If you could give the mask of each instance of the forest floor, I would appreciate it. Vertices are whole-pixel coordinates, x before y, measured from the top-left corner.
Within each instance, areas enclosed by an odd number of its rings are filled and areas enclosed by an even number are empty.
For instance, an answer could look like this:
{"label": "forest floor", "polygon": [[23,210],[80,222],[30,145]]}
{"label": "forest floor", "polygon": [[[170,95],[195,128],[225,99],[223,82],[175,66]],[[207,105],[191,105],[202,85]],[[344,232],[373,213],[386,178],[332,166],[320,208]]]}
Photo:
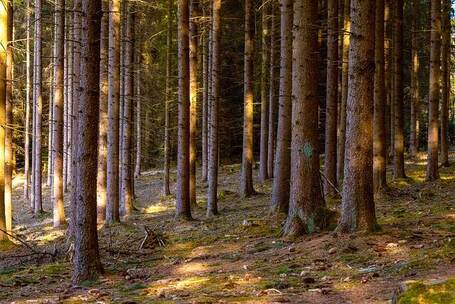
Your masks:
{"label": "forest floor", "polygon": [[[120,224],[99,228],[101,254],[106,273],[96,282],[85,282],[77,288],[71,285],[71,256],[64,229],[52,229],[52,217],[49,212],[35,218],[30,211],[29,203],[22,200],[22,176],[15,179],[14,209],[15,233],[41,252],[56,253],[56,257],[32,253],[30,249],[20,244],[0,244],[0,303],[239,303],[388,303],[401,283],[410,280],[446,280],[455,277],[455,165],[441,169],[441,181],[425,182],[425,158],[412,161],[408,159],[406,167],[408,178],[394,181],[387,192],[377,199],[377,216],[382,231],[370,235],[358,234],[349,236],[335,235],[329,231],[292,240],[280,237],[283,218],[268,216],[271,187],[270,182],[254,185],[260,194],[243,200],[237,195],[239,165],[223,166],[220,175],[220,217],[205,219],[205,188],[198,188],[199,206],[194,212],[194,222],[178,222],[174,221],[174,197],[161,197],[161,172],[147,171],[136,184],[138,212]],[[166,245],[158,246],[151,237],[141,249],[145,227],[154,231]],[[45,210],[50,212],[49,192],[45,189]],[[329,201],[329,206],[334,209],[339,205],[339,199]],[[453,154],[451,160],[455,164]]]}

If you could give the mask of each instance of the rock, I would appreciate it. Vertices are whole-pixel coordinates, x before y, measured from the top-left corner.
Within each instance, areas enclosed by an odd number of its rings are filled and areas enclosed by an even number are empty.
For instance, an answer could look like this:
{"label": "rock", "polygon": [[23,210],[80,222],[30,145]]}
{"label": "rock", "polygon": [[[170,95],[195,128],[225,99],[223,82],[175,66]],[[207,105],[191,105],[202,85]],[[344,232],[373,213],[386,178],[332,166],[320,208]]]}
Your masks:
{"label": "rock", "polygon": [[378,267],[376,265],[372,265],[364,268],[359,269],[359,272],[365,274],[365,273],[369,273],[374,272],[378,270]]}
{"label": "rock", "polygon": [[135,278],[142,279],[147,278],[151,275],[151,271],[149,269],[145,268],[132,268],[134,269],[129,269],[126,271],[129,277],[131,277],[128,279],[137,279]]}
{"label": "rock", "polygon": [[424,245],[422,244],[416,244],[418,245],[414,245],[410,246],[410,248],[415,249],[420,249],[424,248]]}
{"label": "rock", "polygon": [[395,248],[399,247],[398,246],[398,244],[396,243],[388,243],[386,246],[386,248],[390,249]]}
{"label": "rock", "polygon": [[399,239],[398,244],[403,244],[407,243],[407,240],[400,240]]}
{"label": "rock", "polygon": [[351,280],[351,278],[349,277],[347,277],[343,279],[343,282],[350,282]]}
{"label": "rock", "polygon": [[294,247],[289,247],[289,252],[291,252],[291,253],[296,251],[296,248]]}
{"label": "rock", "polygon": [[329,249],[328,252],[330,254],[335,254],[337,252],[337,248],[335,247],[333,247]]}
{"label": "rock", "polygon": [[309,289],[308,292],[313,292],[322,293],[322,289],[320,288],[316,288],[314,289]]}

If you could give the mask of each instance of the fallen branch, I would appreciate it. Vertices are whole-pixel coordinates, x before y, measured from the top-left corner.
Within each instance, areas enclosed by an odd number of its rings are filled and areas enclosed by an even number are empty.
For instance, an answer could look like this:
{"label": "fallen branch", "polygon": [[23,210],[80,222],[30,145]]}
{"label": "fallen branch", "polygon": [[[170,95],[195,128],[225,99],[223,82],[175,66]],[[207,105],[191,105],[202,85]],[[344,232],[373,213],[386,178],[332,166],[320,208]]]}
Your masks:
{"label": "fallen branch", "polygon": [[325,179],[330,186],[336,191],[338,195],[342,196],[341,192],[337,189],[337,187],[325,176],[321,170],[320,172],[321,176]]}
{"label": "fallen branch", "polygon": [[0,231],[4,233],[12,238],[16,240],[33,252],[34,254],[47,255],[54,257],[56,256],[56,252],[54,247],[54,253],[50,253],[45,251],[43,252],[38,250],[34,248],[29,244],[25,241],[23,240],[19,237],[11,233],[0,228]]}

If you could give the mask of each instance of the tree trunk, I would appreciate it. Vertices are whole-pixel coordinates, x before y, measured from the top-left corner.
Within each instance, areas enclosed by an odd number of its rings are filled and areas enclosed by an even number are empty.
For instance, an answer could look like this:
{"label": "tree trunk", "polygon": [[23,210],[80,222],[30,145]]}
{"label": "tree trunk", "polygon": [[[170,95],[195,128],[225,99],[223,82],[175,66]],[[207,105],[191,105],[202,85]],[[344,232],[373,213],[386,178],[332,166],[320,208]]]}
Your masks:
{"label": "tree trunk", "polygon": [[243,134],[243,145],[242,162],[240,186],[240,192],[241,196],[246,197],[253,195],[254,193],[252,172],[253,166],[253,117],[254,113],[253,109],[254,95],[254,75],[253,71],[254,57],[254,10],[252,0],[245,0],[245,38],[244,71],[244,111]]}
{"label": "tree trunk", "polygon": [[384,0],[376,0],[375,36],[375,64],[374,87],[374,107],[373,130],[373,175],[374,193],[377,193],[386,187],[386,160],[387,158],[385,124],[386,126],[385,115],[386,102],[385,89],[384,54]]}
{"label": "tree trunk", "polygon": [[99,273],[103,273],[99,252],[97,229],[96,189],[97,185],[93,182],[96,178],[99,111],[99,80],[100,62],[99,58],[100,46],[101,0],[82,0],[82,21],[81,42],[84,47],[81,48],[81,84],[78,119],[78,146],[75,152],[77,177],[76,188],[77,195],[76,212],[73,217],[76,224],[73,282],[77,284],[89,280],[96,280]]}
{"label": "tree trunk", "polygon": [[336,172],[337,144],[337,127],[338,105],[338,20],[338,0],[328,0],[328,28],[327,51],[327,81],[326,104],[326,119],[325,142],[325,159],[324,170],[326,179],[324,185],[324,190],[326,195],[335,196],[335,191],[332,185],[337,185]]}
{"label": "tree trunk", "polygon": [[107,146],[107,193],[106,216],[106,222],[109,224],[120,221],[119,212],[119,118],[120,96],[120,0],[109,0],[109,48],[108,95],[108,123]]}
{"label": "tree trunk", "polygon": [[269,103],[267,76],[269,69],[269,61],[270,57],[268,53],[269,51],[269,42],[268,37],[270,34],[268,18],[267,14],[268,10],[267,0],[262,2],[261,21],[262,28],[261,41],[261,82],[260,87],[261,109],[260,146],[260,156],[259,179],[262,183],[269,178],[268,169],[268,136],[269,131],[268,127],[269,117],[269,108],[268,101]]}
{"label": "tree trunk", "polygon": [[293,102],[292,107],[292,127],[291,160],[292,165],[291,173],[289,211],[284,230],[285,235],[296,236],[306,233],[314,233],[326,227],[326,221],[325,205],[320,182],[318,140],[318,108],[319,104],[318,95],[318,61],[315,55],[318,51],[318,29],[307,25],[318,23],[318,2],[311,0],[303,0],[295,3],[294,8],[293,76],[292,89]]}
{"label": "tree trunk", "polygon": [[136,52],[135,81],[136,97],[135,95],[136,105],[136,155],[135,170],[134,174],[135,180],[141,176],[142,152],[142,108],[141,85],[142,59],[142,43],[138,42],[138,51]]}
{"label": "tree trunk", "polygon": [[449,109],[450,87],[450,71],[451,29],[451,19],[450,15],[451,11],[451,0],[443,0],[442,30],[442,64],[441,62],[442,70],[442,81],[441,118],[441,161],[442,165],[448,167],[449,165],[449,129],[448,131],[449,123]]}
{"label": "tree trunk", "polygon": [[178,144],[177,167],[176,218],[191,219],[190,188],[190,151],[189,146],[190,142],[189,138],[190,134],[190,81],[189,58],[189,0],[178,0],[178,78],[179,82],[178,89]]}
{"label": "tree trunk", "polygon": [[34,70],[35,112],[35,122],[34,145],[34,166],[33,170],[34,186],[33,198],[34,202],[34,212],[35,214],[43,212],[42,201],[42,154],[41,156],[42,148],[42,111],[43,107],[42,84],[42,14],[42,0],[35,0],[35,18],[36,20],[35,25],[34,66]]}
{"label": "tree trunk", "polygon": [[107,183],[106,179],[107,175],[107,144],[108,122],[108,63],[109,41],[109,9],[107,0],[102,0],[102,11],[103,13],[101,22],[100,67],[100,98],[99,121],[99,131],[98,154],[97,185],[97,196],[98,222],[104,222],[106,217],[106,206],[107,194],[106,189]]}
{"label": "tree trunk", "polygon": [[166,197],[171,194],[170,189],[170,178],[169,176],[170,166],[170,114],[169,105],[171,101],[171,53],[172,17],[172,0],[168,0],[168,20],[167,31],[166,54],[166,73],[165,96],[165,120],[164,151],[164,172],[163,193]]}
{"label": "tree trunk", "polygon": [[359,230],[373,230],[376,226],[373,186],[373,177],[372,173],[373,163],[373,109],[374,87],[373,82],[375,70],[374,34],[375,24],[375,1],[351,0],[351,25],[349,67],[349,83],[347,107],[347,127],[345,164],[341,213],[338,230],[342,232],[353,232]]}
{"label": "tree trunk", "polygon": [[25,108],[26,106],[25,115],[25,120],[24,151],[24,179],[25,177],[24,186],[24,198],[28,200],[30,199],[29,189],[30,187],[30,114],[31,100],[30,96],[31,84],[31,62],[30,58],[31,54],[30,50],[31,30],[31,15],[30,0],[26,0],[26,23],[27,27],[26,34],[26,66],[26,88]]}
{"label": "tree trunk", "polygon": [[420,63],[419,52],[418,33],[419,29],[418,27],[418,23],[420,16],[420,0],[412,0],[412,12],[411,49],[411,111],[410,134],[410,153],[412,157],[415,157],[418,151],[419,147],[419,119],[420,99],[419,86]]}
{"label": "tree trunk", "polygon": [[133,202],[134,198],[132,186],[133,181],[131,180],[133,167],[132,158],[132,144],[134,93],[134,66],[135,30],[135,9],[129,1],[125,14],[126,22],[125,39],[126,37],[124,52],[124,75],[125,79],[124,84],[124,107],[123,111],[122,154],[122,172],[121,176],[122,180],[121,184],[122,186],[121,190],[123,197],[124,208],[123,212],[125,216],[130,216],[133,210]]}
{"label": "tree trunk", "polygon": [[404,159],[404,120],[403,107],[404,103],[403,84],[403,4],[403,0],[395,0],[394,29],[394,46],[393,50],[394,62],[394,97],[393,101],[394,137],[394,164],[393,168],[394,178],[405,178]]}
{"label": "tree trunk", "polygon": [[267,168],[268,177],[271,178],[274,176],[274,161],[275,157],[276,135],[276,123],[275,121],[277,104],[276,103],[276,95],[275,97],[276,87],[275,70],[276,58],[275,43],[276,39],[275,32],[275,6],[273,2],[271,5],[271,19],[270,42],[270,58],[269,91],[269,100],[268,127]]}
{"label": "tree trunk", "polygon": [[344,31],[343,44],[342,65],[341,102],[339,112],[339,118],[337,154],[337,180],[338,184],[341,184],[343,180],[344,170],[345,150],[346,134],[346,111],[348,94],[349,78],[348,79],[349,66],[350,35],[351,20],[350,17],[350,6],[351,0],[344,0],[344,14],[343,12],[344,20]]}
{"label": "tree trunk", "polygon": [[[202,172],[201,176],[202,182],[207,182],[208,168],[208,115],[209,93],[209,66],[209,36],[208,32],[212,29],[205,24],[205,29],[202,34],[203,36],[202,40],[203,42],[203,55],[202,65],[203,63],[202,72],[203,91],[202,110],[202,126],[201,130],[202,144]],[[209,18],[206,11],[205,6],[203,6],[204,18]]]}
{"label": "tree trunk", "polygon": [[[5,128],[0,128],[0,229],[6,231],[5,202]],[[6,125],[6,115],[5,110],[6,110],[7,64],[7,51],[5,47],[1,47],[0,50],[0,125]],[[8,25],[7,15],[8,9],[8,1],[4,1],[4,5],[0,5],[0,25],[3,30],[0,33],[0,45],[5,46],[8,44],[8,37],[7,33]],[[9,239],[8,237],[4,232],[0,230],[0,241]]]}
{"label": "tree trunk", "polygon": [[281,50],[280,63],[279,103],[276,156],[272,193],[272,197],[271,212],[279,212],[287,213],[289,204],[290,155],[291,131],[291,116],[292,106],[291,102],[292,86],[292,42],[293,12],[293,0],[280,0],[281,18],[281,42],[280,46]]}
{"label": "tree trunk", "polygon": [[13,19],[13,3],[11,0],[4,4],[7,5],[7,38],[8,42],[7,47],[6,72],[6,103],[5,107],[6,113],[5,144],[5,188],[4,192],[5,196],[4,200],[5,208],[5,215],[6,231],[12,231],[12,195],[13,187],[12,183],[13,167],[13,152],[14,154],[13,145],[13,110],[14,106],[13,93],[13,82],[14,78],[13,76],[14,62],[13,53],[14,43],[13,30],[14,26]]}
{"label": "tree trunk", "polygon": [[54,119],[53,138],[53,156],[54,160],[53,173],[53,221],[54,227],[58,227],[66,222],[64,208],[63,170],[63,118],[64,98],[63,94],[64,84],[64,51],[65,15],[65,0],[57,0],[55,3],[55,22],[56,26],[55,35],[55,47],[54,70],[54,94],[53,115]]}
{"label": "tree trunk", "polygon": [[218,134],[219,130],[219,122],[218,113],[220,94],[221,62],[220,54],[221,40],[221,0],[213,0],[211,39],[211,82],[210,80],[211,87],[209,117],[209,130],[208,163],[208,181],[207,204],[207,216],[210,217],[218,214],[217,198],[218,176],[218,160],[219,155],[218,152],[219,138]]}
{"label": "tree trunk", "polygon": [[429,94],[429,112],[428,135],[428,155],[427,172],[426,177],[428,181],[439,179],[438,160],[438,151],[439,145],[438,141],[439,115],[440,81],[440,73],[441,37],[441,0],[431,0],[431,39],[430,62]]}
{"label": "tree trunk", "polygon": [[393,154],[393,143],[392,136],[393,130],[392,125],[393,117],[392,119],[393,81],[393,70],[392,49],[393,41],[392,37],[393,29],[393,7],[392,0],[385,0],[384,18],[385,30],[384,37],[385,35],[384,44],[384,55],[385,63],[384,67],[385,71],[386,102],[386,112],[385,117],[386,123],[385,127],[386,137],[386,144],[387,162],[389,163],[394,158],[388,156]]}

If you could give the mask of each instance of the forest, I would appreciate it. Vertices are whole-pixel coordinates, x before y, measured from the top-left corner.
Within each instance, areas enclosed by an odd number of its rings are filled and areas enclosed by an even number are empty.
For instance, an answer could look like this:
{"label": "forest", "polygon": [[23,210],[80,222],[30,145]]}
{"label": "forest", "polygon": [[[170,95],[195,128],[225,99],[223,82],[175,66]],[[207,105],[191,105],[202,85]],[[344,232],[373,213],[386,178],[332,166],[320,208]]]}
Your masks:
{"label": "forest", "polygon": [[454,8],[452,0],[0,0],[0,303],[337,303],[455,304],[455,95],[453,41]]}

